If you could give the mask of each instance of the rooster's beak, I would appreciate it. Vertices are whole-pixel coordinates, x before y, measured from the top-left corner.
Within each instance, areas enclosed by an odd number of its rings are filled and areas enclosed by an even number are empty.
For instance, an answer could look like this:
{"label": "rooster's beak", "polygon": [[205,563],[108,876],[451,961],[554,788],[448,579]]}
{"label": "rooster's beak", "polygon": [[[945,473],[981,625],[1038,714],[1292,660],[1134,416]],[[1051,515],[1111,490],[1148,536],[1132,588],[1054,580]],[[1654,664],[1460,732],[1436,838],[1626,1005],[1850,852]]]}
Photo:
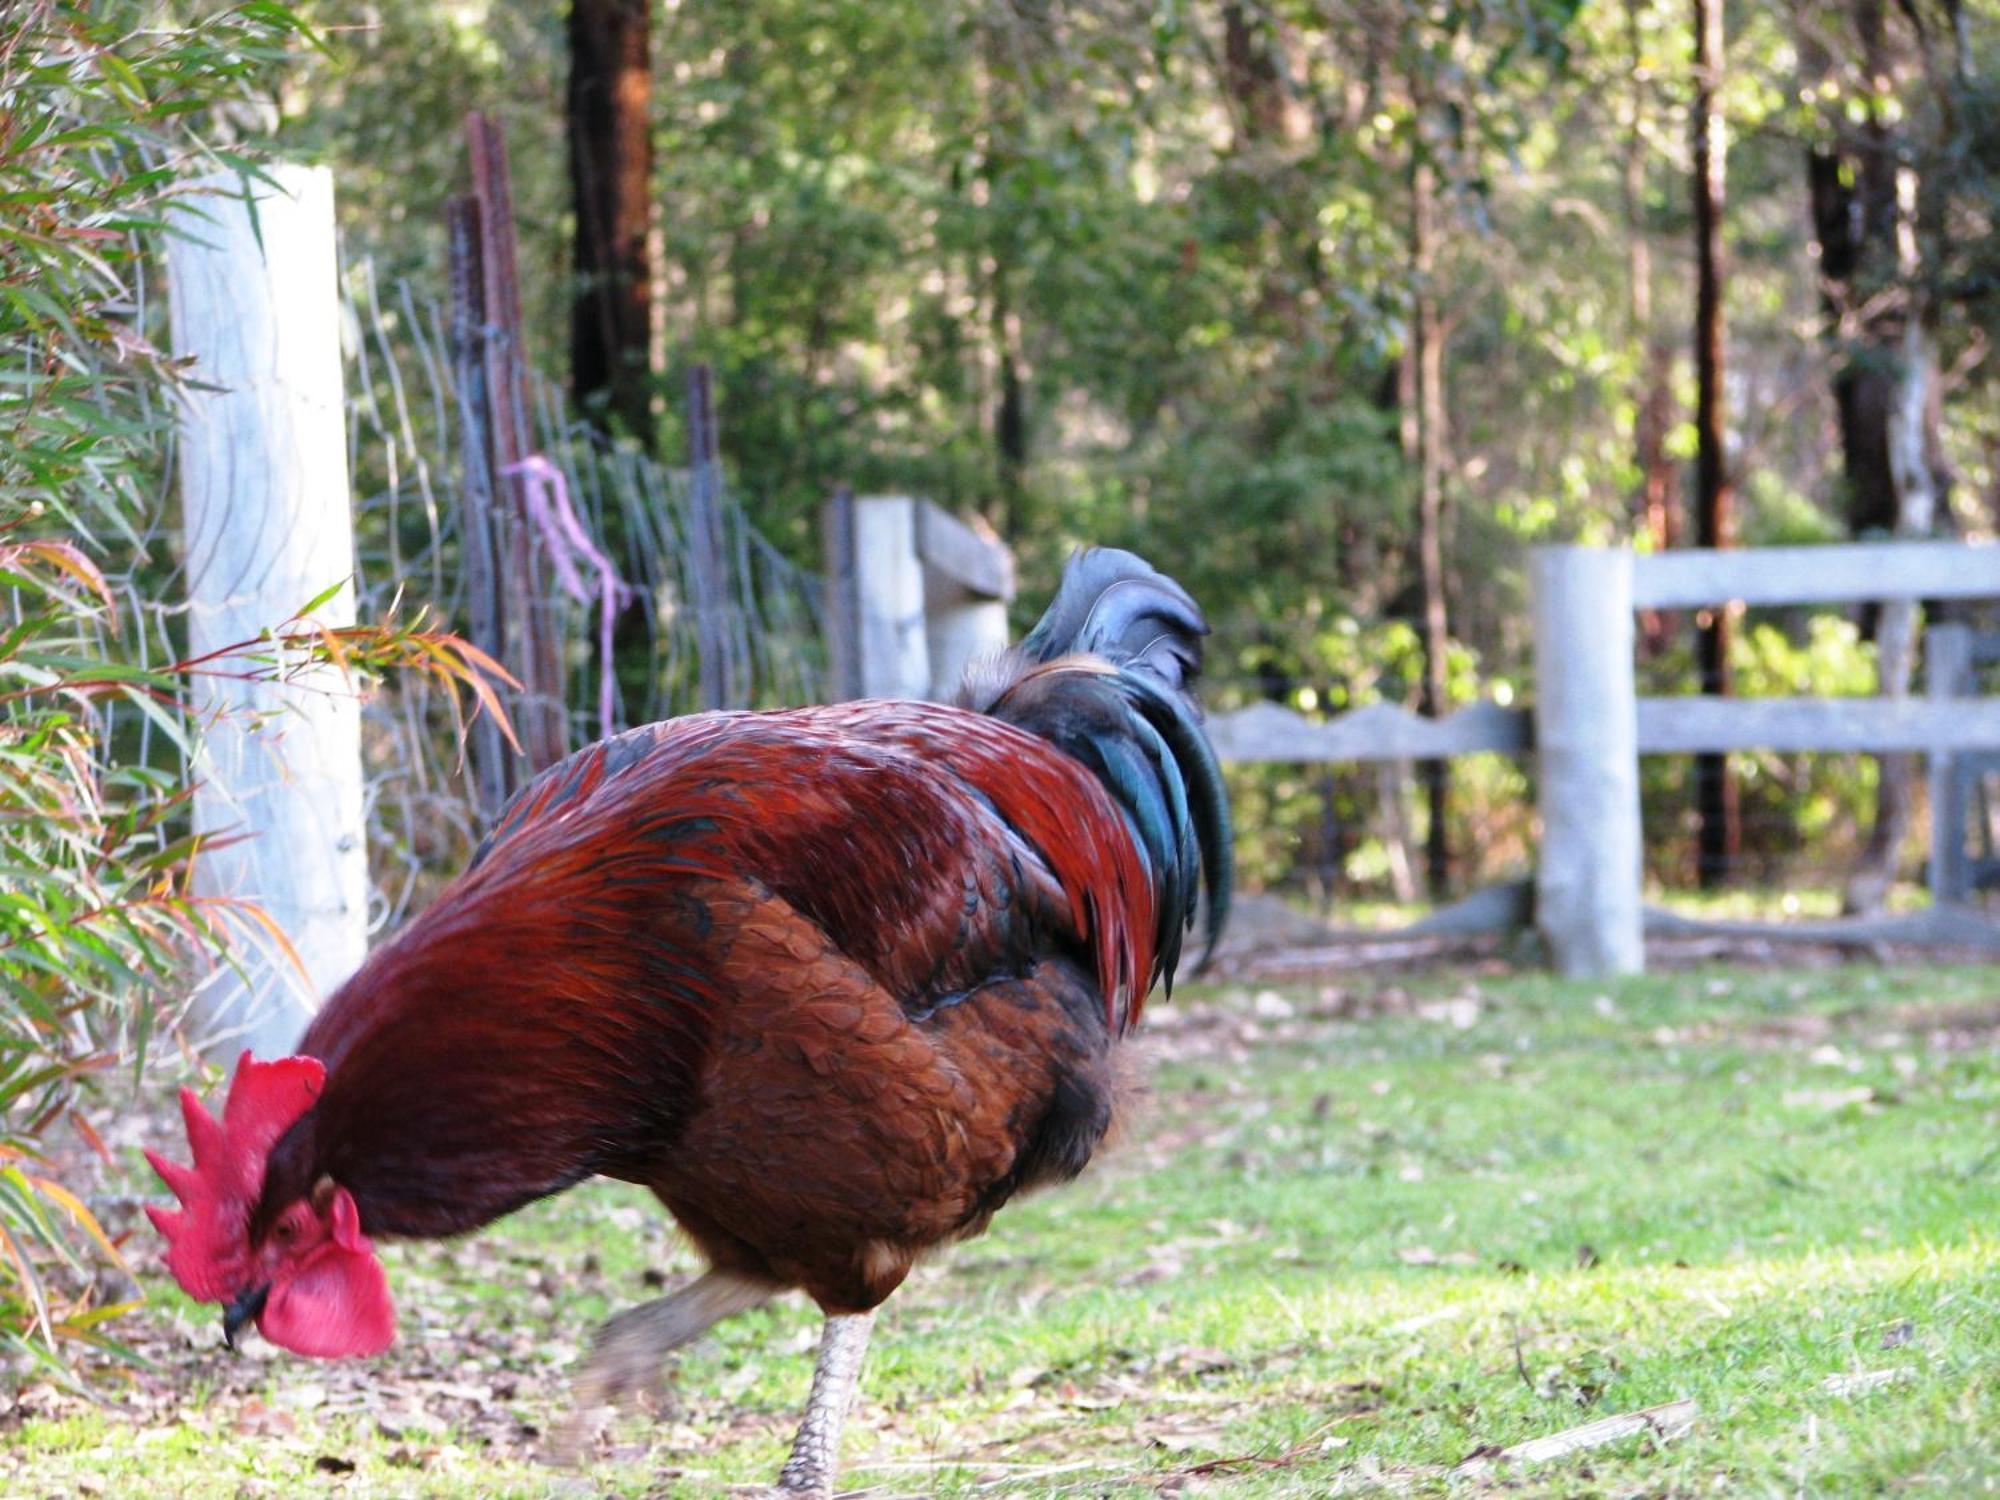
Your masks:
{"label": "rooster's beak", "polygon": [[243,1325],[257,1318],[264,1309],[271,1289],[267,1283],[261,1286],[245,1290],[225,1308],[223,1316],[224,1338],[225,1346],[232,1350],[236,1348],[236,1335]]}

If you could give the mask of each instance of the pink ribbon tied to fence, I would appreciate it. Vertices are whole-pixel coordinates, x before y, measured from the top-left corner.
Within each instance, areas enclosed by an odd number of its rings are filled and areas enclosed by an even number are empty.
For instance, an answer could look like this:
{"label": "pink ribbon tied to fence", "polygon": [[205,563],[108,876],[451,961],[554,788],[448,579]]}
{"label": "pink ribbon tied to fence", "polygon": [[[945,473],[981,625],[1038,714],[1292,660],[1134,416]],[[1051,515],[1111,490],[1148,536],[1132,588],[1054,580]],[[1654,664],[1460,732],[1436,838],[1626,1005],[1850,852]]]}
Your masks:
{"label": "pink ribbon tied to fence", "polygon": [[522,477],[525,503],[531,525],[547,551],[561,588],[578,604],[587,604],[592,596],[576,566],[579,558],[596,574],[601,672],[599,703],[601,734],[608,737],[615,731],[615,678],[613,654],[613,628],[616,612],[635,596],[635,591],[620,578],[611,562],[590,538],[573,509],[563,472],[542,454],[533,454],[500,470],[503,475]]}

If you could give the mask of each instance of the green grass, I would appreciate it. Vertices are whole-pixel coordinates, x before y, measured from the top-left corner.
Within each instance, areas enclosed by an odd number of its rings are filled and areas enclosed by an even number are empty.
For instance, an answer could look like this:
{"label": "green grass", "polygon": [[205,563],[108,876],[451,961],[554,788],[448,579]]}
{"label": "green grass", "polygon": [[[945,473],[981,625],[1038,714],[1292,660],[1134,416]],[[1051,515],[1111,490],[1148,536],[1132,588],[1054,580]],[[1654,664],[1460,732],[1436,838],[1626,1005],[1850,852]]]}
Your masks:
{"label": "green grass", "polygon": [[[1124,1146],[1077,1185],[1008,1209],[988,1236],[922,1269],[886,1308],[846,1447],[845,1484],[886,1494],[1467,1493],[1498,1485],[1536,1495],[1994,1493],[2000,1480],[2000,970],[1851,968],[1806,972],[1693,972],[1602,986],[1463,976],[1356,990],[1192,991],[1158,1012],[1156,1096]],[[396,1351],[367,1367],[228,1357],[212,1348],[214,1316],[149,1280],[152,1370],[124,1397],[93,1408],[30,1390],[0,1451],[0,1487],[9,1493],[542,1495],[593,1491],[531,1461],[536,1432],[560,1416],[563,1370],[595,1319],[648,1293],[641,1276],[689,1266],[641,1194],[603,1185],[542,1206],[467,1244],[391,1252],[406,1332]],[[676,1411],[621,1423],[590,1478],[602,1493],[700,1495],[775,1474],[803,1397],[815,1320],[793,1302],[736,1319],[680,1361]],[[1673,1439],[1630,1438],[1550,1463],[1450,1474],[1469,1455],[1677,1399],[1697,1403],[1693,1427]],[[1873,1371],[1880,1383],[1843,1393],[1827,1381]],[[322,1457],[356,1466],[345,1480],[316,1470]]]}

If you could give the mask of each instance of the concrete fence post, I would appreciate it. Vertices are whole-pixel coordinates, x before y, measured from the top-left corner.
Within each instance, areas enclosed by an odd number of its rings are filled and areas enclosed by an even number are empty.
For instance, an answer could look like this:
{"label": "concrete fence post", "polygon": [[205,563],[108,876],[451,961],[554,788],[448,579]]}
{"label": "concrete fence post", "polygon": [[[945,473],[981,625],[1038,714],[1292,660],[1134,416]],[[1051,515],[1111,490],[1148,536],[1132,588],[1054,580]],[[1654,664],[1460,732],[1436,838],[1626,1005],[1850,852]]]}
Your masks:
{"label": "concrete fence post", "polygon": [[967,668],[975,661],[1003,652],[1009,645],[1008,606],[1004,600],[979,594],[948,580],[934,579],[930,586],[926,630],[931,677],[929,696],[941,701],[950,700],[963,681]]}
{"label": "concrete fence post", "polygon": [[[253,184],[254,216],[233,173],[202,180],[208,189],[179,210],[167,257],[173,353],[192,360],[193,382],[179,420],[178,471],[183,506],[189,650],[198,657],[281,625],[330,586],[351,581],[315,614],[328,627],[354,622],[354,557],[343,405],[332,177],[325,168],[272,168],[275,185]],[[358,703],[331,668],[322,678],[289,687],[200,676],[191,685],[192,711],[202,734],[193,817],[196,831],[235,839],[204,851],[195,865],[198,894],[255,902],[286,935],[305,966],[305,976],[268,948],[244,953],[241,971],[219,969],[197,1000],[198,1039],[225,1058],[246,1045],[265,1057],[289,1053],[320,998],[349,975],[366,954],[368,897]]]}
{"label": "concrete fence post", "polygon": [[839,500],[830,511],[830,523],[844,527],[846,545],[834,554],[843,607],[834,609],[834,630],[845,637],[833,654],[840,663],[840,692],[849,698],[923,698],[930,693],[930,641],[924,625],[924,565],[916,550],[916,501],[906,496],[856,496]]}
{"label": "concrete fence post", "polygon": [[1643,971],[1642,861],[1631,553],[1626,549],[1538,548],[1531,558],[1534,618],[1538,803],[1542,829],[1536,884],[1536,918],[1560,973],[1581,978]]}
{"label": "concrete fence post", "polygon": [[838,698],[889,697],[948,699],[957,691],[969,663],[1008,646],[1007,602],[1014,594],[1013,561],[1006,547],[984,529],[959,520],[928,501],[904,497],[856,497],[843,487],[830,499],[823,516],[827,579],[827,623],[833,695]]}
{"label": "concrete fence post", "polygon": [[[1958,775],[1953,753],[1933,749],[1928,759],[1931,836],[1929,882],[1933,905],[1967,904],[1971,896],[1966,845],[1967,803],[1965,779]],[[1926,694],[1935,703],[1970,695],[1973,689],[1973,635],[1970,627],[1962,624],[1931,625],[1925,632]]]}

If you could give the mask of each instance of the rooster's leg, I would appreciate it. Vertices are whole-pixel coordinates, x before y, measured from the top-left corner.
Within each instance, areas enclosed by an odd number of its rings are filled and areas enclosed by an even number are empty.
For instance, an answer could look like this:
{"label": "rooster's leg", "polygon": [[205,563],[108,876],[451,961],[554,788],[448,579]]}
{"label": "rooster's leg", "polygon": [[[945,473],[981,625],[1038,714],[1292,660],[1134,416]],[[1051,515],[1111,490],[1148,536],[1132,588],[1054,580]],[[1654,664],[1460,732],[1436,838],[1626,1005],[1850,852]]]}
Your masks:
{"label": "rooster's leg", "polygon": [[854,1395],[875,1315],[871,1312],[848,1315],[829,1315],[825,1324],[807,1410],[776,1489],[781,1496],[830,1497],[840,1433]]}
{"label": "rooster's leg", "polygon": [[596,1332],[590,1356],[572,1384],[576,1409],[555,1440],[554,1453],[563,1462],[575,1462],[606,1408],[657,1391],[666,1355],[695,1339],[721,1319],[769,1301],[776,1287],[713,1269],[679,1291],[628,1310],[609,1320]]}

